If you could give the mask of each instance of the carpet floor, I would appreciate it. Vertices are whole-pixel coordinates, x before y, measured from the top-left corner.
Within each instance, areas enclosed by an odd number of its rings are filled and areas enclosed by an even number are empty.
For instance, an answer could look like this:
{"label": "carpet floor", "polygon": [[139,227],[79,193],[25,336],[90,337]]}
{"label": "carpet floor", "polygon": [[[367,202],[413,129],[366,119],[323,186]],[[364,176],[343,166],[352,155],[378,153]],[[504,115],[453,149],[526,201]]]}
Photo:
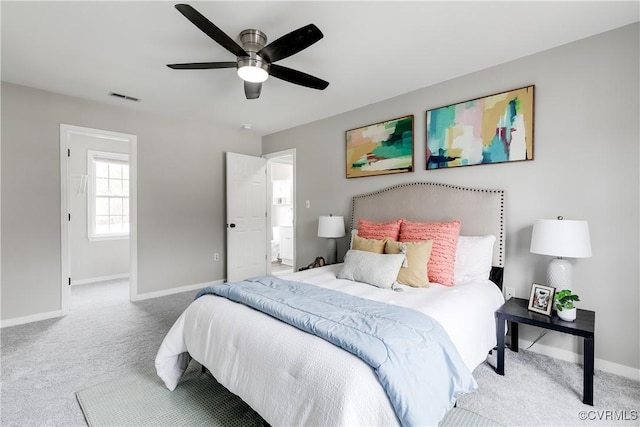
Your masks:
{"label": "carpet floor", "polygon": [[[148,371],[153,368],[155,355],[164,336],[176,319],[192,300],[195,291],[133,303],[128,302],[128,284],[124,281],[72,287],[71,313],[63,318],[48,320],[1,329],[1,361],[0,426],[82,426],[87,425],[75,393],[114,379]],[[640,425],[638,414],[640,407],[640,383],[597,370],[594,382],[594,408],[582,404],[582,368],[578,365],[526,351],[515,353],[506,350],[505,377],[494,373],[495,354],[473,372],[479,385],[479,391],[461,397],[457,405],[506,426]]]}
{"label": "carpet floor", "polygon": [[514,352],[505,350],[505,376],[500,376],[495,372],[496,360],[496,352],[489,356],[486,362],[477,367],[473,373],[479,386],[478,392],[463,395],[458,400],[458,406],[475,412],[506,426],[640,426],[640,382],[597,370],[594,377],[594,407],[582,403],[583,381],[583,371],[580,365],[557,359],[529,351]]}
{"label": "carpet floor", "polygon": [[76,392],[117,377],[146,369],[153,365],[157,350],[170,327],[193,299],[195,292],[188,292],[132,303],[128,301],[128,281],[112,281],[71,287],[70,314],[63,317],[0,329],[1,366],[0,426],[87,426],[75,396]]}

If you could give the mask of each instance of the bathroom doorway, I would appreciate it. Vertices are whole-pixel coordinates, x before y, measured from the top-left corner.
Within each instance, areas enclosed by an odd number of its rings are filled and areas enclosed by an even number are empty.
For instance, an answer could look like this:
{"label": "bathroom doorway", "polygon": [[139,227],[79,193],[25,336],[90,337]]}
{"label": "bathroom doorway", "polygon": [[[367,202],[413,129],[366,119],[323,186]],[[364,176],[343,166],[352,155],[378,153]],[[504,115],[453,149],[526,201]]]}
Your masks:
{"label": "bathroom doorway", "polygon": [[269,253],[270,261],[268,265],[273,275],[282,275],[291,273],[296,270],[295,259],[295,150],[287,150],[282,152],[274,153],[264,156],[267,160],[268,187],[270,214],[270,225],[271,235]]}

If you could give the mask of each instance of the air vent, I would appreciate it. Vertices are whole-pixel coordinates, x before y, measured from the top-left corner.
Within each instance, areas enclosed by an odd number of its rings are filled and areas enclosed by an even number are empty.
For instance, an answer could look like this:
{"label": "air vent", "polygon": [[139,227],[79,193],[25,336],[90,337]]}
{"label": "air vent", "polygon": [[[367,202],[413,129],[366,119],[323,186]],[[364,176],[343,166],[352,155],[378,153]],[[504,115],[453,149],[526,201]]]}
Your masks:
{"label": "air vent", "polygon": [[141,100],[138,98],[113,92],[110,92],[109,95],[115,97],[127,100],[138,102]]}

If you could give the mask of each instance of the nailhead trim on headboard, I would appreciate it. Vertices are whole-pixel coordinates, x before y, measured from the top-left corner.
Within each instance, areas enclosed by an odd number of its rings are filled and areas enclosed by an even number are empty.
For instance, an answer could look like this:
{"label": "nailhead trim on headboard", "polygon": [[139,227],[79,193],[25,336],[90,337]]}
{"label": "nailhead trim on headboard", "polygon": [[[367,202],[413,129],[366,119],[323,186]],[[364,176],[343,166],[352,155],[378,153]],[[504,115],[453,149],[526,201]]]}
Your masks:
{"label": "nailhead trim on headboard", "polygon": [[505,211],[504,199],[505,195],[505,190],[472,188],[446,184],[429,182],[415,182],[409,183],[400,184],[375,191],[355,196],[352,198],[351,217],[351,229],[355,229],[357,225],[354,215],[357,200],[373,196],[405,187],[416,186],[422,186],[441,187],[456,190],[471,192],[494,193],[500,195],[500,221],[498,241],[498,252],[499,264],[503,266],[504,260],[505,221],[504,219]]}

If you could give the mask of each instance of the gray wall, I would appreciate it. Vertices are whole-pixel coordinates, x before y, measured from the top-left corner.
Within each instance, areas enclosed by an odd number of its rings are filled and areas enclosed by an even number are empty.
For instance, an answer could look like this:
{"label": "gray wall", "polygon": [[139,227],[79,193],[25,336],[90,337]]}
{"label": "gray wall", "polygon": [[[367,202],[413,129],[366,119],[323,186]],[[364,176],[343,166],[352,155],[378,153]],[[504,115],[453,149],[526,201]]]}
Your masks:
{"label": "gray wall", "polygon": [[[429,87],[340,115],[263,137],[263,154],[293,148],[297,149],[297,259],[303,265],[326,251],[326,242],[316,237],[318,215],[330,213],[348,216],[351,196],[404,182],[431,181],[474,187],[506,189],[507,245],[504,285],[516,288],[516,297],[528,298],[532,282],[544,281],[548,257],[531,254],[529,248],[532,224],[535,219],[562,216],[568,219],[584,219],[590,222],[593,258],[574,260],[574,289],[582,298],[581,307],[596,311],[596,357],[636,369],[640,367],[639,292],[639,106],[639,24],[629,26]],[[425,110],[524,86],[535,84],[535,161],[425,171]],[[401,116],[415,114],[415,173],[351,179],[345,179],[345,130]],[[582,345],[573,337],[552,333],[540,340],[541,344],[572,352],[581,351]],[[537,337],[539,330],[523,327],[521,338],[531,341]],[[346,238],[340,242],[340,253],[344,254],[348,243]],[[310,200],[311,208],[305,209],[305,200]]]}
{"label": "gray wall", "polygon": [[137,135],[138,159],[138,293],[142,294],[223,279],[225,260],[213,262],[213,252],[225,253],[224,152],[231,151],[253,155],[260,155],[260,138],[253,133],[236,129],[223,129],[213,125],[138,112],[2,82],[1,179],[2,263],[1,311],[3,320],[60,310],[60,275],[61,263],[60,240],[60,195],[59,124],[62,123]]}

